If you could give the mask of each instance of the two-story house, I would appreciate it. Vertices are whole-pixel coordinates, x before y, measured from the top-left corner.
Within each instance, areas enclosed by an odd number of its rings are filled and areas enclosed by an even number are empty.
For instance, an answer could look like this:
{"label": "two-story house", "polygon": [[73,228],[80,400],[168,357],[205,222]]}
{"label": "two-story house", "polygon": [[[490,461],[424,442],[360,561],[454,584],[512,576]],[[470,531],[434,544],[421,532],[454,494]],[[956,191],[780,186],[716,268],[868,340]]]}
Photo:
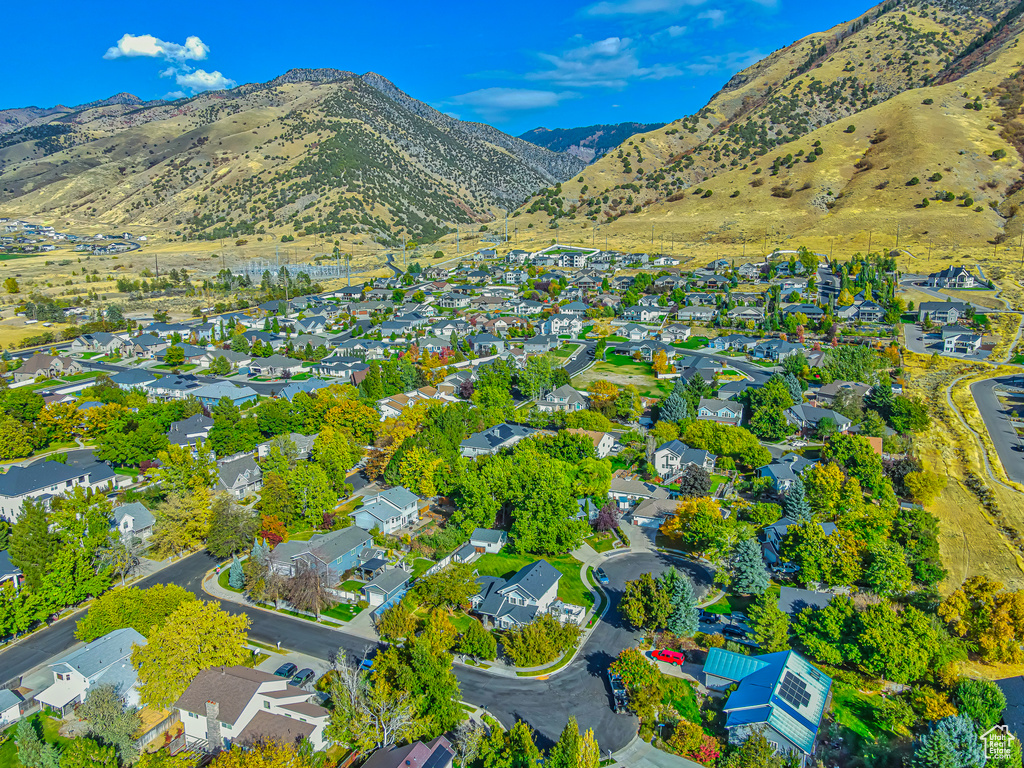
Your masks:
{"label": "two-story house", "polygon": [[555,335],[553,336],[567,335],[574,338],[578,337],[582,330],[583,326],[583,322],[579,317],[569,314],[556,314],[548,317],[539,324],[542,335]]}
{"label": "two-story house", "polygon": [[186,744],[197,745],[201,751],[225,749],[234,743],[244,747],[271,741],[283,744],[295,744],[307,739],[315,750],[324,749],[328,744],[323,732],[329,718],[329,711],[311,700],[310,692],[290,684],[287,678],[240,666],[210,668],[201,671],[174,704],[183,725]]}
{"label": "two-story house", "polygon": [[130,484],[130,478],[115,474],[109,466],[100,462],[85,465],[63,464],[49,459],[25,467],[13,466],[0,476],[0,516],[12,524],[16,521],[25,500],[29,498],[41,498],[45,501],[52,497],[62,495],[77,487],[98,491],[107,491]]}
{"label": "two-story house", "polygon": [[922,322],[927,318],[932,322],[940,325],[955,324],[962,318],[973,314],[968,305],[962,302],[953,302],[933,301],[929,302],[921,302],[918,306],[918,321]]}
{"label": "two-story house", "polygon": [[214,423],[212,418],[201,413],[171,423],[168,434],[168,440],[172,444],[184,447],[195,448],[198,443],[207,439]]}
{"label": "two-story house", "polygon": [[538,433],[538,430],[532,428],[514,424],[502,423],[472,435],[462,441],[460,445],[460,452],[463,457],[471,458],[482,455],[494,454],[501,450],[512,446],[521,440]]}
{"label": "two-story house", "polygon": [[806,436],[816,431],[820,422],[825,419],[832,419],[839,431],[844,433],[848,431],[852,425],[851,419],[835,411],[806,404],[797,404],[785,410],[784,415],[787,421],[797,427],[802,435]]}
{"label": "two-story house", "polygon": [[963,289],[975,287],[978,282],[974,275],[964,266],[952,266],[928,276],[928,285],[933,287]]}
{"label": "two-story house", "polygon": [[140,502],[132,502],[114,507],[112,511],[113,519],[113,528],[117,530],[122,537],[132,537],[140,539],[146,539],[152,534],[155,521],[153,514]]}
{"label": "two-story house", "polygon": [[420,498],[403,486],[398,486],[363,498],[364,505],[356,510],[352,516],[355,525],[366,530],[377,530],[384,534],[390,534],[399,529],[413,524],[419,520]]}
{"label": "two-story house", "polygon": [[678,439],[674,439],[663,444],[654,451],[654,462],[657,473],[664,478],[675,475],[685,467],[691,465],[698,466],[711,473],[717,457],[706,450],[689,447]]}
{"label": "two-story house", "polygon": [[566,384],[548,393],[544,397],[537,400],[536,405],[539,411],[546,412],[573,412],[587,409],[587,400],[585,396],[570,385]]}
{"label": "two-story house", "polygon": [[739,426],[742,421],[743,413],[743,407],[740,403],[716,399],[710,399],[700,398],[697,413],[697,419],[711,421],[732,426]]}
{"label": "two-story house", "polygon": [[217,489],[226,491],[239,500],[255,494],[262,488],[262,472],[250,453],[239,456],[218,462],[217,469]]}
{"label": "two-story house", "polygon": [[476,579],[480,591],[470,599],[473,612],[503,629],[526,625],[548,610],[557,597],[558,583],[563,575],[547,561],[538,560],[522,568],[508,580],[492,576],[481,576]]}
{"label": "two-story house", "polygon": [[773,459],[771,463],[757,469],[758,477],[767,477],[771,479],[773,490],[778,493],[786,493],[798,477],[807,469],[818,463],[799,454],[794,452],[785,454],[778,458]]}
{"label": "two-story house", "polygon": [[133,628],[121,628],[94,640],[49,664],[49,668],[53,675],[53,683],[36,696],[36,701],[64,715],[68,714],[74,707],[84,701],[89,690],[101,685],[113,685],[124,702],[131,706],[139,706],[139,697],[137,689],[137,673],[130,660],[134,645],[145,646],[147,642],[146,638]]}
{"label": "two-story house", "polygon": [[356,526],[350,526],[343,529],[313,535],[309,541],[289,541],[278,544],[270,553],[270,564],[274,571],[285,576],[293,576],[301,563],[338,577],[346,571],[357,566],[371,547],[373,539],[369,531]]}

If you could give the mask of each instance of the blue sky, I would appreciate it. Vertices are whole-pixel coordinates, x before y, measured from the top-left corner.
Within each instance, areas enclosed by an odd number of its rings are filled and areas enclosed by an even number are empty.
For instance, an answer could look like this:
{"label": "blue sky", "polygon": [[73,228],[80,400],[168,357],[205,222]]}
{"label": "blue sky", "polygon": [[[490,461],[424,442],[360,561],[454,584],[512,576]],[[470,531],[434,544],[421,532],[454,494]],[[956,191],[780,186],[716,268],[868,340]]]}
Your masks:
{"label": "blue sky", "polygon": [[[150,99],[268,80],[293,67],[326,67],[382,74],[412,96],[463,119],[487,121],[508,132],[518,133],[537,126],[564,127],[625,121],[666,122],[698,110],[736,71],[805,35],[855,17],[869,7],[865,2],[793,0],[594,0],[585,3],[524,0],[514,4],[394,2],[273,3],[262,0],[239,3],[85,3],[60,0],[46,7],[44,24],[56,23],[52,42],[18,46],[5,57],[3,107],[83,103],[125,91]],[[40,23],[39,6],[17,2],[4,15],[9,29],[32,29]]]}

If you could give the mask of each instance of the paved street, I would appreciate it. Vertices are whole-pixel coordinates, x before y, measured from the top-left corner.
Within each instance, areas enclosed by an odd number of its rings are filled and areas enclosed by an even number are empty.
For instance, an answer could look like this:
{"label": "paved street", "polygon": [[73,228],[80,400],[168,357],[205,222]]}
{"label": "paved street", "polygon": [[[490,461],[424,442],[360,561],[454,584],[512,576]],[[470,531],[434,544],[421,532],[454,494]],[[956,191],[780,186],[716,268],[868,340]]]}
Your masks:
{"label": "paved street", "polygon": [[999,402],[994,390],[1000,383],[1007,384],[1010,380],[1010,376],[999,379],[988,379],[973,384],[970,389],[1007,475],[1013,481],[1024,483],[1024,453],[1021,442],[1004,412],[1006,408]]}
{"label": "paved street", "polygon": [[[520,717],[536,730],[538,743],[547,748],[556,741],[570,714],[577,716],[581,728],[593,728],[602,749],[615,751],[627,745],[636,733],[638,721],[631,715],[616,715],[611,708],[610,694],[604,672],[620,650],[636,643],[640,636],[625,625],[616,608],[624,582],[647,572],[660,573],[673,562],[658,553],[638,553],[611,557],[603,564],[611,582],[607,587],[613,606],[592,633],[582,651],[571,664],[548,679],[498,677],[463,665],[455,667],[465,701],[488,709],[507,727]],[[251,619],[250,638],[262,643],[281,647],[315,659],[324,659],[341,646],[351,655],[361,657],[377,645],[373,642],[309,622],[224,601],[221,606],[231,614],[245,613]],[[74,647],[76,618],[59,623],[32,636],[23,643],[0,653],[0,679],[6,680]],[[143,588],[158,583],[176,583],[209,600],[202,590],[203,574],[217,562],[204,551],[190,556],[137,584]],[[700,564],[679,562],[679,566],[694,578],[699,591],[711,584],[712,573]]]}

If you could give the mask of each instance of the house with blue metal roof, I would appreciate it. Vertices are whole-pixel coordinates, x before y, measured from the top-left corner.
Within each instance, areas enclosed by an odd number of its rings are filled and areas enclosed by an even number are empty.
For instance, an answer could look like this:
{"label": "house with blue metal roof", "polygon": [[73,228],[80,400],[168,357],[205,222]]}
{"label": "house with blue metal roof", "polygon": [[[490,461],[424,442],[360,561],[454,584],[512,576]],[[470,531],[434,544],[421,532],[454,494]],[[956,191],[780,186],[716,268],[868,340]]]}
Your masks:
{"label": "house with blue metal roof", "polygon": [[734,685],[736,689],[730,694],[723,709],[730,743],[741,744],[753,733],[761,731],[779,755],[795,753],[803,761],[812,755],[820,724],[831,698],[831,678],[794,651],[785,651],[757,656],[748,656],[718,648],[711,648],[704,665],[705,685],[710,689],[723,691]]}

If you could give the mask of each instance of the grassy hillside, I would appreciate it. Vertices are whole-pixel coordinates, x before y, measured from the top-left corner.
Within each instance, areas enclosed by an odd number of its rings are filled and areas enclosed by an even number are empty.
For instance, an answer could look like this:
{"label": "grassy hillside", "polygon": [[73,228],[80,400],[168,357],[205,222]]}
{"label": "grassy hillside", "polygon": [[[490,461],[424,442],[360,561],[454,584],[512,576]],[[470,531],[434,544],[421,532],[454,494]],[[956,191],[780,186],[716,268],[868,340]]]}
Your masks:
{"label": "grassy hillside", "polygon": [[319,235],[354,241],[366,240],[393,244],[408,239],[431,240],[456,225],[491,221],[499,211],[515,207],[539,187],[564,180],[585,166],[580,159],[546,150],[485,126],[457,121],[407,96],[377,74],[360,76],[335,70],[294,70],[267,84],[250,84],[228,91],[203,94],[185,101],[141,103],[126,94],[79,108],[62,108],[48,115],[23,110],[6,113],[9,125],[30,122],[0,136],[0,209],[5,215],[38,216],[95,223],[107,227],[155,227],[186,239]]}
{"label": "grassy hillside", "polygon": [[[519,243],[561,240],[670,251],[701,258],[705,255],[749,256],[800,242],[825,251],[891,247],[911,248],[916,258],[941,260],[964,245],[1003,248],[1022,232],[1016,213],[1020,193],[1016,119],[1020,104],[1019,8],[1007,1],[962,5],[889,1],[852,21],[800,40],[736,75],[700,113],[631,139],[560,187],[545,189],[515,215]],[[921,200],[952,192],[952,201]]]}

